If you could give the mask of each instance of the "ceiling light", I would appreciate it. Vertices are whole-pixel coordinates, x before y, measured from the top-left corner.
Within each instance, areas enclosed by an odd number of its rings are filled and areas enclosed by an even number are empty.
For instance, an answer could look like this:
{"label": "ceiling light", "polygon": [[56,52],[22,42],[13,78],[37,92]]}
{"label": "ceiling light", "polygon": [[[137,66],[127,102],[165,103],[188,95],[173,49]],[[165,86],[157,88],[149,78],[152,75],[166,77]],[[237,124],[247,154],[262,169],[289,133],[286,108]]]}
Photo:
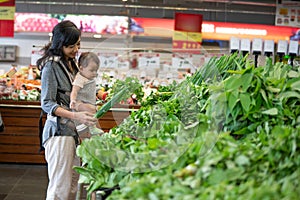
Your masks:
{"label": "ceiling light", "polygon": [[94,34],[93,37],[96,38],[102,38],[102,35],[100,34]]}

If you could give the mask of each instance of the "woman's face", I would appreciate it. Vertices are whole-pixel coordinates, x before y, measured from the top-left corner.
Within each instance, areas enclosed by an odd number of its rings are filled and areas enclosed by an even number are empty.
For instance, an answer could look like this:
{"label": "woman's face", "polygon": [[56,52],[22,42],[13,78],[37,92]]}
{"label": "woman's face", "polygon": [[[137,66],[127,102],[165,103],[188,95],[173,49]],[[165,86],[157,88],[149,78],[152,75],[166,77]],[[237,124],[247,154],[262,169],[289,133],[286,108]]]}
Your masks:
{"label": "woman's face", "polygon": [[79,39],[74,45],[64,46],[63,47],[63,52],[67,61],[69,59],[73,59],[75,58],[77,54],[79,49],[80,49],[80,37]]}

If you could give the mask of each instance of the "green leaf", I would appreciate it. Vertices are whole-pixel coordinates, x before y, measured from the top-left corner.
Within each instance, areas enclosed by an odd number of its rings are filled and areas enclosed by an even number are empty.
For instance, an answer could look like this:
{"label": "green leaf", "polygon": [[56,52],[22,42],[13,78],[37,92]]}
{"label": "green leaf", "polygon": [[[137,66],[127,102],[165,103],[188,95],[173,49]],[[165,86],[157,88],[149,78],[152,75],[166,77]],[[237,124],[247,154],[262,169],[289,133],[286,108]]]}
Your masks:
{"label": "green leaf", "polygon": [[240,96],[240,100],[243,108],[246,112],[247,113],[248,113],[250,108],[251,102],[250,94],[248,93],[241,93]]}
{"label": "green leaf", "polygon": [[298,81],[297,81],[291,84],[291,89],[293,90],[300,91],[300,80]]}
{"label": "green leaf", "polygon": [[240,155],[236,157],[235,161],[237,164],[241,166],[245,165],[249,165],[250,163],[249,158],[244,155]]}
{"label": "green leaf", "polygon": [[225,171],[224,171],[221,169],[216,169],[213,171],[212,172],[208,179],[208,183],[212,185],[221,183],[221,182],[225,181],[227,176]]}
{"label": "green leaf", "polygon": [[148,144],[149,149],[154,149],[152,150],[157,149],[159,142],[160,141],[156,138],[149,138],[147,142]]}
{"label": "green leaf", "polygon": [[242,91],[244,92],[248,91],[247,90],[251,85],[252,80],[253,76],[253,74],[251,73],[246,73],[241,76],[242,84]]}
{"label": "green leaf", "polygon": [[288,72],[288,77],[291,78],[298,78],[299,77],[299,73],[295,71],[292,70]]}
{"label": "green leaf", "polygon": [[260,78],[256,78],[256,86],[254,92],[253,92],[255,96],[260,90],[261,88],[261,79]]}
{"label": "green leaf", "polygon": [[240,77],[242,76],[238,75],[234,75],[230,77],[224,81],[224,86],[226,90],[230,91],[234,90],[238,90],[241,86],[243,84],[243,80]]}
{"label": "green leaf", "polygon": [[266,110],[262,112],[262,114],[273,115],[277,115],[278,113],[278,109],[276,108],[272,108],[267,110]]}
{"label": "green leaf", "polygon": [[281,90],[279,88],[275,88],[275,87],[268,86],[267,89],[271,92],[275,93],[279,93]]}
{"label": "green leaf", "polygon": [[238,93],[237,91],[233,91],[229,93],[228,96],[228,105],[231,112],[232,112],[239,99],[238,97]]}
{"label": "green leaf", "polygon": [[279,95],[279,97],[281,100],[285,98],[289,98],[294,97],[300,99],[300,94],[298,92],[292,91],[286,91],[288,92],[284,92]]}
{"label": "green leaf", "polygon": [[260,92],[267,105],[269,105],[269,100],[267,96],[265,91],[262,89],[260,89]]}

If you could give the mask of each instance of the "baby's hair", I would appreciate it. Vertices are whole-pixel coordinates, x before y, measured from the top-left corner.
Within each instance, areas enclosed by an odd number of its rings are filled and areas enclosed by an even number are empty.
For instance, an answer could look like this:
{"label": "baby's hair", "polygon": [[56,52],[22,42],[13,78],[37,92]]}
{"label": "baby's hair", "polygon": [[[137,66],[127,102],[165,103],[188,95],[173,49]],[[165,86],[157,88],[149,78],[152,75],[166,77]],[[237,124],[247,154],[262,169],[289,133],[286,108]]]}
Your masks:
{"label": "baby's hair", "polygon": [[94,62],[99,66],[100,65],[100,61],[98,56],[95,53],[91,52],[85,52],[81,53],[81,54],[79,58],[79,66],[86,67],[87,67],[89,62],[93,61]]}

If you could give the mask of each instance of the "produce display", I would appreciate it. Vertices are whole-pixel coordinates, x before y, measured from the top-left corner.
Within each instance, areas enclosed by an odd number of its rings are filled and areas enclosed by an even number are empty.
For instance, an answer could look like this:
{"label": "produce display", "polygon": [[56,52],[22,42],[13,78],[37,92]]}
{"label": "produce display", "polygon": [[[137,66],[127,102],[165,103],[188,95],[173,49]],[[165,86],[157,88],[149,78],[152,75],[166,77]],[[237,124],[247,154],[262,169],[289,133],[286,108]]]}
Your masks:
{"label": "produce display", "polygon": [[96,112],[97,113],[93,116],[98,119],[102,117],[108,110],[112,108],[115,104],[125,100],[128,99],[128,94],[134,94],[136,95],[138,100],[141,100],[144,95],[143,91],[142,90],[143,86],[140,83],[138,79],[134,78],[127,77],[124,81],[120,80],[117,80],[113,85],[108,94],[107,100],[106,98],[105,100],[105,104],[101,106],[101,108]]}
{"label": "produce display", "polygon": [[117,188],[107,199],[149,199],[154,200],[167,199],[297,199],[300,194],[300,131],[299,127],[300,123],[300,71],[287,64],[281,63],[273,64],[271,59],[267,59],[265,66],[254,67],[254,61],[236,54],[232,54],[213,58],[191,76],[180,83],[159,88],[157,92],[150,95],[142,102],[139,110],[135,111],[118,126],[111,129],[109,133],[83,140],[82,144],[77,149],[77,155],[81,158],[83,163],[82,167],[73,167],[81,176],[81,182],[88,184],[88,194],[103,188]]}
{"label": "produce display", "polygon": [[18,70],[13,66],[9,71],[1,76],[0,77],[0,100],[19,100],[34,101],[38,101],[40,98],[40,91],[41,83],[39,79],[39,72],[37,69],[30,66],[28,67],[23,67],[19,70]]}

